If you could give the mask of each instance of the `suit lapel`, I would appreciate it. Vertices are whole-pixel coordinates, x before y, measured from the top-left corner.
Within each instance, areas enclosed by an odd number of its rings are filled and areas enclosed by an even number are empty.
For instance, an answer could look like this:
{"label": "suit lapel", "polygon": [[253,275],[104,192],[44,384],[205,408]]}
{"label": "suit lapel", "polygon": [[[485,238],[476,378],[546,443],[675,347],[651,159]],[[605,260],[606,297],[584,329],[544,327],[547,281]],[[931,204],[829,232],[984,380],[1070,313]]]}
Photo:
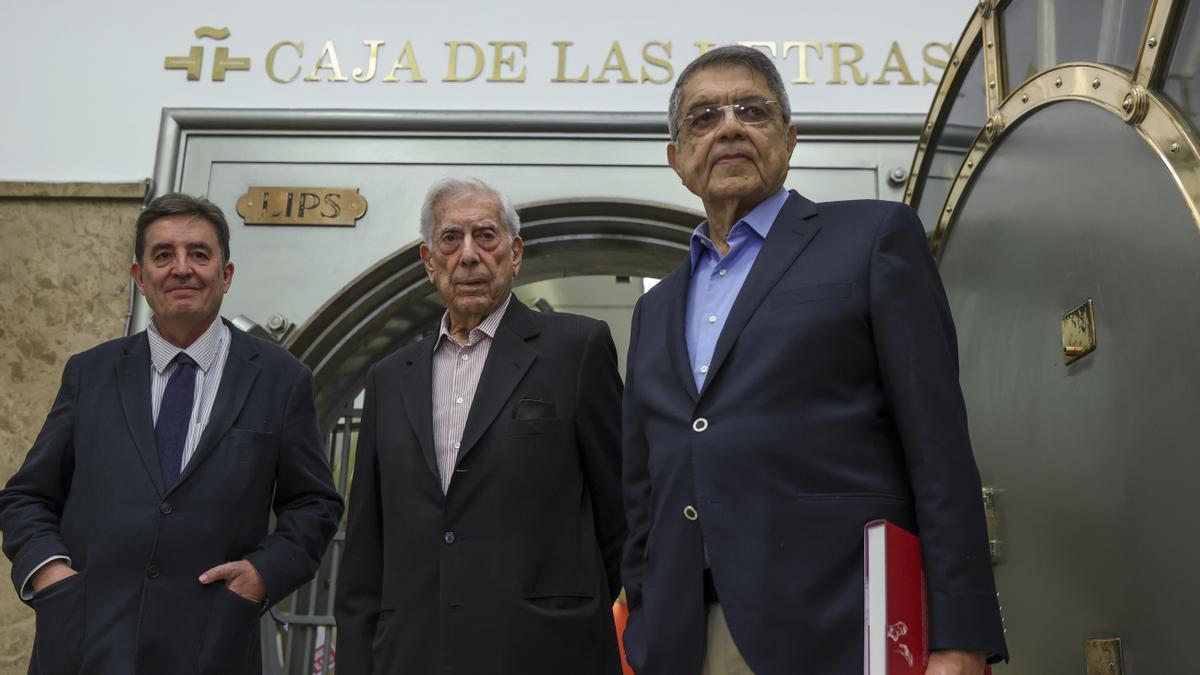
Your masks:
{"label": "suit lapel", "polygon": [[184,467],[176,486],[183,484],[210,455],[232,425],[243,407],[249,392],[261,369],[255,362],[259,350],[253,339],[231,325],[229,351],[223,370],[211,413],[194,454]]}
{"label": "suit lapel", "polygon": [[817,213],[816,205],[794,192],[788,198],[776,219],[734,303],[730,314],[721,331],[704,385],[704,391],[714,381],[723,363],[746,324],[778,280],[810,243],[820,228],[814,217]]}
{"label": "suit lapel", "polygon": [[538,333],[531,311],[514,297],[511,301],[493,339],[466,423],[461,447],[459,451],[456,465],[460,464],[494,420],[536,358],[537,352],[526,342]]}
{"label": "suit lapel", "polygon": [[151,393],[150,357],[148,340],[144,332],[131,337],[126,346],[126,354],[117,362],[118,387],[128,428],[151,480],[160,495],[164,492],[153,427]]}
{"label": "suit lapel", "polygon": [[687,304],[690,287],[691,267],[690,258],[686,258],[682,264],[678,267],[661,282],[668,308],[666,319],[666,333],[669,359],[683,382],[685,390],[694,402],[698,400],[698,393],[688,354],[685,326]]}
{"label": "suit lapel", "polygon": [[408,370],[402,386],[402,395],[409,422],[417,437],[422,453],[431,472],[440,479],[433,440],[432,417],[432,357],[437,335],[427,339],[428,344],[422,346],[416,359],[408,363]]}

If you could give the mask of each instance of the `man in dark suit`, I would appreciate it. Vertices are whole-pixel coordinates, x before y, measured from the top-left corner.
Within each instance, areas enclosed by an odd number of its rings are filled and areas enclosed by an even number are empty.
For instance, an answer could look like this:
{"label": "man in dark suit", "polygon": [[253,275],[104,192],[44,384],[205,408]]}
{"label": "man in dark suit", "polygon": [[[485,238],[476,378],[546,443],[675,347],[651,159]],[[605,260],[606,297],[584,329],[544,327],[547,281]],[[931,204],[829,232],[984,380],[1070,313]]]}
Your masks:
{"label": "man in dark suit", "polygon": [[[219,318],[219,308],[234,276],[229,256],[229,228],[219,208],[205,200],[175,193],[156,198],[138,218],[132,276],[154,313],[148,330],[102,344],[68,360],[55,403],[24,463],[0,494],[0,524],[16,590],[36,611],[36,637],[29,673],[115,675],[248,674],[261,672],[258,619],[268,605],[283,598],[313,575],[343,513],[318,432],[310,371],[277,346],[252,338]],[[268,532],[269,511],[276,514],[275,530]]]}
{"label": "man in dark suit", "polygon": [[702,198],[708,219],[693,234],[690,258],[638,301],[633,321],[624,404],[624,482],[629,535],[622,572],[632,616],[624,638],[629,660],[639,675],[775,675],[860,673],[863,667],[863,524],[883,517],[920,535],[928,580],[930,674],[981,673],[987,656],[1006,656],[988,555],[978,473],[972,457],[957,374],[956,340],[945,297],[916,215],[904,205],[869,200],[816,204],[782,188],[796,137],[784,86],[771,60],[753,49],[734,46],[709,51],[683,70],[671,98],[668,161],[688,189]]}
{"label": "man in dark suit", "polygon": [[524,251],[517,214],[506,197],[475,179],[447,178],[430,188],[421,215],[421,259],[447,306],[438,333],[386,357],[368,373],[336,605],[338,672],[342,675],[407,673],[616,675],[620,670],[611,605],[619,592],[619,559],[625,531],[620,492],[620,385],[613,342],[605,323],[576,315],[532,312],[510,293]]}

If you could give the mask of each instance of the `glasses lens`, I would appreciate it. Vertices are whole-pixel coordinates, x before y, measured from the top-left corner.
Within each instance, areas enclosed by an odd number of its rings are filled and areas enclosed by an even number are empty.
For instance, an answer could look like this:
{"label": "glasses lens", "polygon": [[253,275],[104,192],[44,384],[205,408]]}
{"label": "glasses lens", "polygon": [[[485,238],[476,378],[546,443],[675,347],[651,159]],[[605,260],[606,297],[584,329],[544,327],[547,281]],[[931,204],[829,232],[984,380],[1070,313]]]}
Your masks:
{"label": "glasses lens", "polygon": [[770,118],[770,104],[764,101],[755,101],[735,104],[734,110],[737,117],[742,123],[752,125],[766,123]]}
{"label": "glasses lens", "polygon": [[698,108],[693,110],[688,116],[692,130],[696,133],[704,133],[716,127],[724,112],[720,108],[712,106]]}

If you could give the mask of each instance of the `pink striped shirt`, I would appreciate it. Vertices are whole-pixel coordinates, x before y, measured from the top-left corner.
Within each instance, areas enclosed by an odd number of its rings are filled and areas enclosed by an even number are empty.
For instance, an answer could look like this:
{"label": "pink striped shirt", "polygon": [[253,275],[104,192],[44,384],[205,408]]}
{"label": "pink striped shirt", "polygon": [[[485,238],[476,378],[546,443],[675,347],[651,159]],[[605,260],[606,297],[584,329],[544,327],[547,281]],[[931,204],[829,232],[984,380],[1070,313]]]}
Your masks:
{"label": "pink striped shirt", "polygon": [[453,475],[463,434],[476,391],[495,333],[512,298],[511,293],[503,304],[469,333],[467,345],[461,345],[449,334],[449,313],[444,314],[435,346],[432,365],[432,399],[434,444],[443,493],[447,492]]}

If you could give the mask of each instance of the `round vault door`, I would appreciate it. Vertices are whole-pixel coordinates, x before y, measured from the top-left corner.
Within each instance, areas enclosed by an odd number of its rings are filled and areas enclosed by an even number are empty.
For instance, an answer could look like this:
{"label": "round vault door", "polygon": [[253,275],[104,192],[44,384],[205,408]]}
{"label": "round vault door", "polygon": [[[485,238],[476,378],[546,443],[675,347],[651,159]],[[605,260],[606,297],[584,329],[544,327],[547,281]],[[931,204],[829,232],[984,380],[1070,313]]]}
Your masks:
{"label": "round vault door", "polygon": [[1191,642],[1200,631],[1200,539],[1194,536],[1199,512],[1193,485],[1200,473],[1195,409],[1200,399],[1200,312],[1194,307],[1200,288],[1200,163],[1195,134],[1200,88],[1190,86],[1200,67],[1200,2],[993,0],[981,2],[960,42],[927,122],[905,198],[936,226],[932,241],[958,328],[962,380],[989,512],[995,570],[1013,662],[997,673],[1180,674],[1197,672]]}

